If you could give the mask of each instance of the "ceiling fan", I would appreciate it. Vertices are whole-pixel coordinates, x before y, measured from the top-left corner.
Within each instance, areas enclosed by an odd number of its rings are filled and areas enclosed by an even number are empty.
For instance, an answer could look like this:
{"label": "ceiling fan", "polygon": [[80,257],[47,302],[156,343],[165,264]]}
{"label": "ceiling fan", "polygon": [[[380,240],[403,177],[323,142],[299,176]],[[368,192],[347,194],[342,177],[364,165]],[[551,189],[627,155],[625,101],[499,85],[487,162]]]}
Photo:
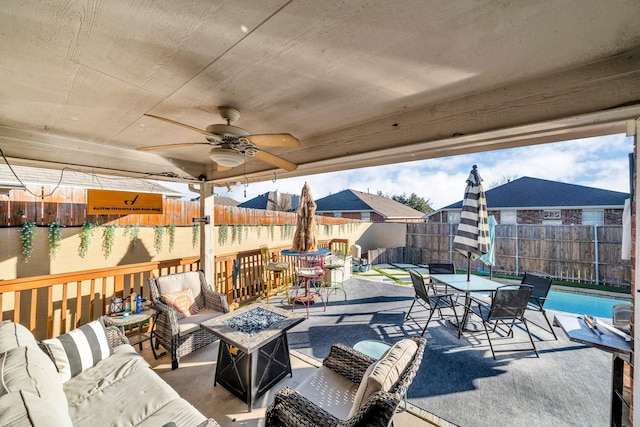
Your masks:
{"label": "ceiling fan", "polygon": [[140,151],[145,151],[202,145],[211,145],[210,157],[217,165],[217,171],[224,171],[243,164],[247,156],[253,157],[288,171],[294,171],[298,165],[280,157],[262,150],[263,147],[300,147],[299,141],[291,135],[286,133],[270,134],[252,134],[241,128],[229,124],[239,119],[240,113],[236,108],[222,106],[218,108],[219,115],[228,123],[210,125],[204,130],[165,118],[149,114],[144,115],[188,129],[205,135],[207,142],[192,142],[142,147],[136,149]]}

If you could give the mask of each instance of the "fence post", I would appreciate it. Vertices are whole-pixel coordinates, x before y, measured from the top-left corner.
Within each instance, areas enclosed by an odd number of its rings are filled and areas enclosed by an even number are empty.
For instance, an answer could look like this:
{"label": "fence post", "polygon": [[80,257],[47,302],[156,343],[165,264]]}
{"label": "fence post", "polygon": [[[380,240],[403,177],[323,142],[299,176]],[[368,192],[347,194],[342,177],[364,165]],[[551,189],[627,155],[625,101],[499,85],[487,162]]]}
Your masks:
{"label": "fence post", "polygon": [[453,224],[451,223],[449,223],[449,261],[453,261]]}
{"label": "fence post", "polygon": [[599,286],[599,261],[598,242],[597,229],[598,227],[595,223],[593,227],[594,233],[594,241],[595,273],[595,284]]}
{"label": "fence post", "polygon": [[518,225],[516,221],[515,228],[515,264],[516,276],[519,276],[519,250],[518,229]]}

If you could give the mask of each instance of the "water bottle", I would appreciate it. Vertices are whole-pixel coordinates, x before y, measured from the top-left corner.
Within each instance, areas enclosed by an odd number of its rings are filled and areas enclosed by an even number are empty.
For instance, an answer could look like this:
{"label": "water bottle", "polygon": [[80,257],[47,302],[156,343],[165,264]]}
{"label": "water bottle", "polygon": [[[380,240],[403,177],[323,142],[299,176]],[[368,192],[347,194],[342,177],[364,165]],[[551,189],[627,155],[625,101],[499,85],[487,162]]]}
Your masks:
{"label": "water bottle", "polygon": [[136,313],[140,313],[142,310],[142,305],[141,296],[140,294],[136,294]]}
{"label": "water bottle", "polygon": [[136,314],[134,313],[138,313],[137,304],[137,295],[134,291],[131,296],[131,313]]}

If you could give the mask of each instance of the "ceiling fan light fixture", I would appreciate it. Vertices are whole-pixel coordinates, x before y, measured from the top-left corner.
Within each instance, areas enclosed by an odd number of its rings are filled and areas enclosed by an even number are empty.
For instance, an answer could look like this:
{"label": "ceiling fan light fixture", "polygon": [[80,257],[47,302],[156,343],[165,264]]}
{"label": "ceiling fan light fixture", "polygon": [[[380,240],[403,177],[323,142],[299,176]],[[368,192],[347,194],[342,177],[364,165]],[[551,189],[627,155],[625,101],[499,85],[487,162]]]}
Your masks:
{"label": "ceiling fan light fixture", "polygon": [[241,165],[245,160],[243,154],[230,148],[215,148],[211,150],[210,155],[211,160],[222,166],[231,167],[235,167]]}

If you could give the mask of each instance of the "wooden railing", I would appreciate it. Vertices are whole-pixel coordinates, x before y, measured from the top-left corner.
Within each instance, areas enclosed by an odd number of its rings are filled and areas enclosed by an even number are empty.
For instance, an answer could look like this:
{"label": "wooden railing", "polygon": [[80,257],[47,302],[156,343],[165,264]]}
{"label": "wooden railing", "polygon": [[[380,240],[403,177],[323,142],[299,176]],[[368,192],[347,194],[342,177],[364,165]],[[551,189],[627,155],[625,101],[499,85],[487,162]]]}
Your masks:
{"label": "wooden railing", "polygon": [[[108,313],[111,298],[115,296],[127,296],[135,292],[150,300],[147,278],[180,272],[196,270],[200,268],[199,257],[190,257],[162,261],[131,264],[109,268],[89,270],[0,281],[0,320],[11,320],[22,324],[31,330],[39,340],[57,336]],[[264,270],[260,249],[215,257],[215,276],[212,285],[215,290],[225,294],[230,305],[238,306],[254,300],[265,295]],[[294,275],[292,258],[282,257],[291,262],[292,267],[282,275],[281,281],[284,285],[292,282]],[[345,239],[335,239],[331,241],[318,243],[320,247],[331,248],[336,244],[349,244]],[[272,247],[271,251],[277,253],[287,247]]]}

